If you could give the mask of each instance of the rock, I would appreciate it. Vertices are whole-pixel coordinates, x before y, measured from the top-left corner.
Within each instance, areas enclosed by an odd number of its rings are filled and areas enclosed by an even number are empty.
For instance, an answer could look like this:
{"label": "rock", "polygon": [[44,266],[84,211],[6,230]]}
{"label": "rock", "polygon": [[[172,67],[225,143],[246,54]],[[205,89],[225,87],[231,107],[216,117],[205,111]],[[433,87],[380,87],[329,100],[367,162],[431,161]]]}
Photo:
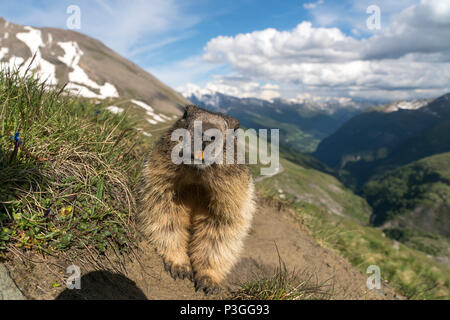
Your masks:
{"label": "rock", "polygon": [[5,265],[4,265],[0,263],[0,300],[26,300],[26,298],[22,293],[17,287],[13,280],[11,278],[9,274],[9,272]]}

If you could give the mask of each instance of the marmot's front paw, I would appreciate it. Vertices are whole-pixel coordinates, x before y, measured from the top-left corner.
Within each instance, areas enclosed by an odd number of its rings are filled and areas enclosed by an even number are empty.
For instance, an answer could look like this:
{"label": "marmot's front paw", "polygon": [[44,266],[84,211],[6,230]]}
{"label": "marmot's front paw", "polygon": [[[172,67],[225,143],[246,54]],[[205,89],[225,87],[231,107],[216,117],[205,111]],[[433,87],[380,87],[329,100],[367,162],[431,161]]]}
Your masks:
{"label": "marmot's front paw", "polygon": [[196,280],[195,283],[195,291],[203,290],[206,295],[214,294],[218,294],[220,290],[220,286],[216,283],[208,276],[203,276]]}
{"label": "marmot's front paw", "polygon": [[173,279],[177,279],[177,278],[181,279],[185,279],[186,278],[192,281],[193,281],[193,274],[191,266],[187,264],[183,265],[178,265],[171,263],[169,263],[165,262],[164,265],[165,271],[169,272]]}

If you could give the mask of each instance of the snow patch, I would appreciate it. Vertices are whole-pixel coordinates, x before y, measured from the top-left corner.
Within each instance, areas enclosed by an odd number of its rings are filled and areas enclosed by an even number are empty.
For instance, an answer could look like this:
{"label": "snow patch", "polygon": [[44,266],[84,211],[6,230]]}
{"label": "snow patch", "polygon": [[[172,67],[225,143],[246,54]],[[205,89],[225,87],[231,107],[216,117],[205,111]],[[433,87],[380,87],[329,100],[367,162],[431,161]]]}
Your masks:
{"label": "snow patch", "polygon": [[21,65],[23,66],[24,62],[24,59],[20,57],[16,57],[14,56],[10,58],[8,62],[0,63],[1,68],[2,70],[5,69],[18,70]]}
{"label": "snow patch", "polygon": [[383,111],[389,113],[394,112],[400,110],[417,110],[427,105],[430,101],[425,99],[419,99],[421,100],[402,101],[394,102],[387,105]]}
{"label": "snow patch", "polygon": [[143,102],[136,100],[131,100],[132,103],[144,109],[148,112],[154,113],[154,109],[150,106]]}
{"label": "snow patch", "polygon": [[109,111],[115,114],[120,114],[124,112],[124,109],[122,108],[120,108],[116,106],[108,106],[110,107],[105,108]]}
{"label": "snow patch", "polygon": [[8,55],[9,49],[9,48],[0,48],[0,62],[6,55],[7,53]]}
{"label": "snow patch", "polygon": [[153,117],[156,121],[161,122],[165,122],[167,121],[163,119],[160,115],[156,114],[154,114]]}
{"label": "snow patch", "polygon": [[161,114],[156,114],[153,108],[147,104],[141,101],[135,100],[131,100],[132,103],[144,109],[149,117],[152,117],[147,119],[148,122],[155,125],[159,123],[163,123],[167,121],[168,120],[162,118],[169,118]]}
{"label": "snow patch", "polygon": [[160,114],[160,116],[164,119],[168,121],[172,120],[171,119],[170,117],[163,114]]}
{"label": "snow patch", "polygon": [[137,128],[138,131],[145,136],[150,137],[152,137],[152,134],[145,131],[141,128]]}
{"label": "snow patch", "polygon": [[23,65],[19,72],[23,75],[28,67],[32,71],[36,71],[37,76],[42,79],[46,81],[50,85],[55,85],[59,82],[56,77],[56,68],[54,65],[42,58],[40,48],[45,46],[42,40],[42,34],[40,30],[31,27],[27,26],[23,28],[29,32],[16,33],[16,38],[25,43],[30,50],[32,55]]}
{"label": "snow patch", "polygon": [[286,197],[286,196],[283,191],[282,189],[278,189],[279,196],[281,199],[285,199]]}
{"label": "snow patch", "polygon": [[[102,99],[119,97],[118,92],[114,85],[107,82],[103,85],[101,85],[90,79],[86,73],[79,65],[80,60],[83,54],[84,54],[76,42],[71,41],[67,42],[58,42],[58,44],[65,52],[64,56],[57,58],[69,67],[73,69],[73,71],[69,73],[69,80],[70,82],[67,87],[70,90],[84,97]],[[99,90],[100,94],[94,93],[91,89]]]}

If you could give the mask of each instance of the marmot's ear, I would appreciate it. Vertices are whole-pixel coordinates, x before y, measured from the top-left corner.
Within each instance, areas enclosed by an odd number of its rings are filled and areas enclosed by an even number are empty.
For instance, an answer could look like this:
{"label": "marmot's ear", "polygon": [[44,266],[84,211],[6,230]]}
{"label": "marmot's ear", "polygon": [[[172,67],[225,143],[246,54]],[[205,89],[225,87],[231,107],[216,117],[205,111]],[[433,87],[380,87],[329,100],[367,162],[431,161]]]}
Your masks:
{"label": "marmot's ear", "polygon": [[225,119],[227,123],[229,128],[235,130],[239,128],[240,127],[240,123],[237,119],[227,116],[226,115]]}
{"label": "marmot's ear", "polygon": [[190,115],[196,112],[196,111],[200,108],[195,105],[187,105],[185,108],[185,114],[184,118],[185,117],[188,115]]}

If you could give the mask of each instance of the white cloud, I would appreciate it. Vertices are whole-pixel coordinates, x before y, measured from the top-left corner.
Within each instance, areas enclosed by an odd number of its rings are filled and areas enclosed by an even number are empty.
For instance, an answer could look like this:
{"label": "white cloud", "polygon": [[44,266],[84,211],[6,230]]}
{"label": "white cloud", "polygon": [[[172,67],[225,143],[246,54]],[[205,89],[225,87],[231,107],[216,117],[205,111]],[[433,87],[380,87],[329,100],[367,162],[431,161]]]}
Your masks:
{"label": "white cloud", "polygon": [[422,0],[420,4],[409,7],[393,18],[392,24],[383,33],[375,35],[366,41],[361,42],[365,46],[362,50],[363,54],[366,59],[378,59],[386,57],[400,57],[409,53],[419,53],[430,54],[450,50],[450,1],[446,0]]}
{"label": "white cloud", "polygon": [[[446,0],[422,0],[419,4],[411,6],[392,17],[391,25],[380,32],[368,38],[358,39],[346,35],[338,28],[316,28],[309,22],[303,22],[291,31],[281,31],[271,28],[231,37],[219,36],[209,41],[205,48],[204,60],[210,63],[229,65],[238,75],[250,78],[252,83],[258,83],[264,81],[285,85],[295,85],[304,91],[319,92],[327,88],[328,93],[343,94],[354,96],[386,98],[393,94],[405,97],[440,94],[450,89],[450,2]],[[241,84],[235,89],[245,92]],[[399,98],[392,95],[392,99]]]}
{"label": "white cloud", "polygon": [[323,4],[324,2],[324,0],[319,0],[316,2],[310,3],[306,3],[302,6],[306,9],[309,10],[314,9],[319,5]]}

